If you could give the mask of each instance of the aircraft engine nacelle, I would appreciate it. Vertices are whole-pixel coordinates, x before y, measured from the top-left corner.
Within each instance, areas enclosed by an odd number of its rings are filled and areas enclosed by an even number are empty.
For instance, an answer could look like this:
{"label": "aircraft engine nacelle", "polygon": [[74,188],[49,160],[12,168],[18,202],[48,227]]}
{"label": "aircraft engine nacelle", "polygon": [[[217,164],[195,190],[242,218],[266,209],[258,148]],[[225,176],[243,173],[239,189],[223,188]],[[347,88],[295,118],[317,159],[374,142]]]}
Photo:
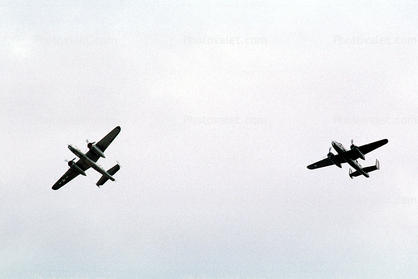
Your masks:
{"label": "aircraft engine nacelle", "polygon": [[334,154],[330,152],[330,153],[327,154],[328,159],[334,164],[340,168],[342,168],[341,163],[339,162],[335,159],[335,155]]}
{"label": "aircraft engine nacelle", "polygon": [[86,176],[86,174],[76,163],[75,164],[73,160],[72,160],[68,162],[68,164],[70,167],[71,168],[75,170],[79,173],[84,176]]}
{"label": "aircraft engine nacelle", "polygon": [[105,156],[103,152],[94,144],[92,143],[88,143],[88,145],[87,145],[89,149],[90,150],[96,154],[97,155],[103,158],[105,158]]}
{"label": "aircraft engine nacelle", "polygon": [[362,160],[365,160],[365,155],[361,152],[357,146],[353,145],[352,146],[351,144],[350,149],[355,151],[359,156]]}

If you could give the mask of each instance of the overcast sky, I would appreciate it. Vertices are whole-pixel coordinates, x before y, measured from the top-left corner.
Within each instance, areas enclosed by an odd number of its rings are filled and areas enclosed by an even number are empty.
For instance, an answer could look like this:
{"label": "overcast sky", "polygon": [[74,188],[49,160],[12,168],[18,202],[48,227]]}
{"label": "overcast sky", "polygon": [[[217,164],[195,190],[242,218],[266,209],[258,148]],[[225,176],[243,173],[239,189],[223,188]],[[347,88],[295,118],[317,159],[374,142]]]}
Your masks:
{"label": "overcast sky", "polygon": [[[0,278],[219,278],[412,278],[418,274],[418,189],[417,185],[418,85],[418,5],[415,1],[262,1],[0,1],[0,53],[1,61],[0,126],[2,133],[0,141]],[[74,158],[66,144],[73,144],[86,151],[86,140],[98,141],[119,124],[123,130],[98,162],[106,169],[119,162],[122,168],[115,176],[116,182],[108,182],[100,189],[94,185],[101,175],[91,169],[56,192],[50,188],[68,168],[64,160]],[[363,166],[373,165],[376,158],[380,160],[382,170],[350,180],[348,166],[308,170],[305,166],[325,157],[333,139],[349,148],[351,139],[359,145],[386,138],[390,143],[366,156]]]}

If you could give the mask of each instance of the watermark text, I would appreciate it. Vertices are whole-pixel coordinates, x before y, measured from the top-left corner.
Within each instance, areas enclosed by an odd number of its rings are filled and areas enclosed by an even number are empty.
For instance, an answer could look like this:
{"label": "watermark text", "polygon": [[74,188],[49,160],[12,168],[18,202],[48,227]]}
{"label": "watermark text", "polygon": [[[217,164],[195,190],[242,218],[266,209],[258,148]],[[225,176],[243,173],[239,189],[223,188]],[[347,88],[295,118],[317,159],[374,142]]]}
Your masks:
{"label": "watermark text", "polygon": [[417,45],[417,37],[401,37],[379,36],[372,36],[368,37],[358,36],[348,36],[334,35],[333,40],[333,44],[344,45]]}
{"label": "watermark text", "polygon": [[36,36],[32,39],[35,44],[54,45],[107,45],[117,45],[119,41],[115,38],[111,37],[100,37],[82,36],[66,37],[50,36],[52,37],[46,36]]}

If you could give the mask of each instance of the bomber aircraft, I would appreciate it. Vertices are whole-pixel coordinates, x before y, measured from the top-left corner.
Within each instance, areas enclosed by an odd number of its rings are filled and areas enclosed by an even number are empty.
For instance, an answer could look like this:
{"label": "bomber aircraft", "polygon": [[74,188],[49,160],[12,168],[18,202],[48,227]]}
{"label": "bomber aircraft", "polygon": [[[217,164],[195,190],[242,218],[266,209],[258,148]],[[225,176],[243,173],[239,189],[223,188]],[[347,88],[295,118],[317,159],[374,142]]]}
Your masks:
{"label": "bomber aircraft", "polygon": [[377,170],[380,168],[379,162],[377,159],[375,165],[370,166],[362,168],[356,159],[360,158],[365,160],[365,154],[366,154],[388,143],[388,139],[384,139],[364,145],[359,147],[353,144],[353,139],[351,142],[350,150],[346,150],[342,144],[332,140],[332,147],[337,151],[336,155],[331,152],[331,146],[326,158],[317,162],[307,166],[308,169],[315,169],[327,166],[334,165],[334,164],[340,168],[342,163],[347,163],[355,169],[354,173],[350,167],[349,172],[350,178],[356,177],[360,175],[367,177],[369,177],[369,172]]}
{"label": "bomber aircraft", "polygon": [[87,140],[89,151],[85,154],[78,149],[68,144],[68,148],[80,159],[76,162],[73,161],[77,158],[67,162],[70,168],[67,171],[52,187],[53,190],[57,190],[63,186],[74,178],[80,174],[86,176],[85,171],[91,167],[103,175],[96,184],[99,187],[109,180],[114,181],[116,180],[112,177],[120,168],[119,164],[117,164],[108,170],[106,171],[100,166],[96,162],[100,157],[105,158],[104,152],[106,149],[119,133],[122,129],[118,126],[110,132],[101,140],[97,144],[94,142],[89,142]]}

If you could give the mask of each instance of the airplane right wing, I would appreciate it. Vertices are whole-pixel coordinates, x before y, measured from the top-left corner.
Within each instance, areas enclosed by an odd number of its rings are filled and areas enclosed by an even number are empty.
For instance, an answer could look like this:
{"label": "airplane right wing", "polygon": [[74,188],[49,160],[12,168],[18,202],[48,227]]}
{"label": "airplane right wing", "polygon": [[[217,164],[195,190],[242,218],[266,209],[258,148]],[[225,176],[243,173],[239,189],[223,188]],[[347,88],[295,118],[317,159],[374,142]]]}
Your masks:
{"label": "airplane right wing", "polygon": [[69,168],[65,174],[55,183],[52,187],[53,190],[57,190],[66,184],[80,174],[78,172],[72,168]]}
{"label": "airplane right wing", "polygon": [[[121,130],[120,126],[117,126],[110,132],[101,140],[96,144],[95,144],[103,153],[111,143],[114,140]],[[89,150],[86,154],[86,156],[95,162],[101,157],[95,153],[91,150]]]}
{"label": "airplane right wing", "polygon": [[[360,153],[364,154],[364,155],[382,146],[388,143],[388,139],[383,139],[378,141],[363,145],[357,148],[362,152]],[[360,158],[359,153],[354,150],[351,150],[347,151],[347,156],[348,156],[353,160]]]}
{"label": "airplane right wing", "polygon": [[388,141],[387,139],[383,139],[372,143],[367,144],[359,147],[360,151],[364,154],[366,154],[388,143]]}
{"label": "airplane right wing", "polygon": [[110,132],[101,140],[95,145],[99,148],[100,148],[100,150],[104,152],[113,140],[114,140],[121,130],[120,126],[117,126]]}

